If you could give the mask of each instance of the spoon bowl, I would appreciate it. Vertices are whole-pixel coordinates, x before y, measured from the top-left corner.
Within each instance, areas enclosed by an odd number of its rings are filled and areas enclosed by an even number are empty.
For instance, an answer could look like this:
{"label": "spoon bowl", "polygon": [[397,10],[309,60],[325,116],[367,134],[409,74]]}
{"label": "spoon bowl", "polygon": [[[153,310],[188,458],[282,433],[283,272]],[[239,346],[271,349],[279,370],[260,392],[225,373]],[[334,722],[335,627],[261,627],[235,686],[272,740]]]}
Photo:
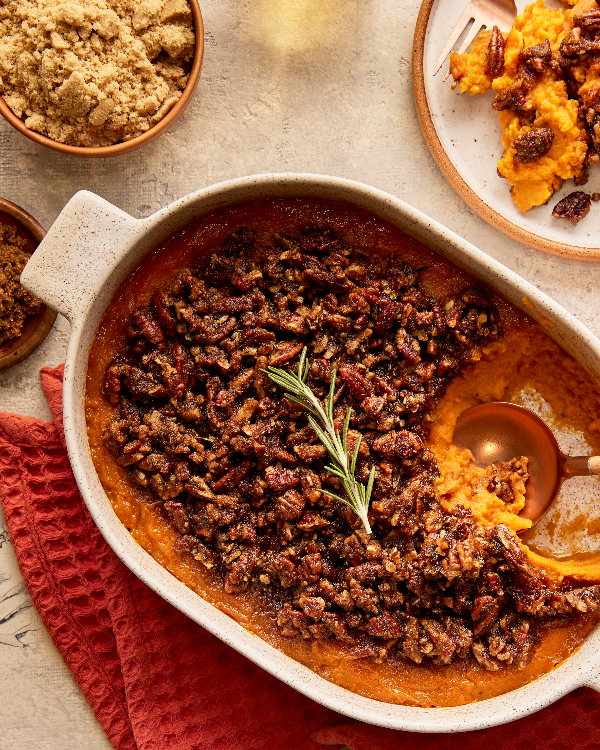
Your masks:
{"label": "spoon bowl", "polygon": [[515,457],[525,456],[529,458],[529,478],[526,485],[525,506],[520,514],[535,523],[547,513],[557,495],[564,480],[574,476],[600,473],[600,457],[567,457],[562,453],[552,432],[542,419],[529,409],[511,402],[490,402],[468,409],[459,416],[454,430],[453,443],[461,448],[470,450],[476,466],[483,468],[509,460]]}

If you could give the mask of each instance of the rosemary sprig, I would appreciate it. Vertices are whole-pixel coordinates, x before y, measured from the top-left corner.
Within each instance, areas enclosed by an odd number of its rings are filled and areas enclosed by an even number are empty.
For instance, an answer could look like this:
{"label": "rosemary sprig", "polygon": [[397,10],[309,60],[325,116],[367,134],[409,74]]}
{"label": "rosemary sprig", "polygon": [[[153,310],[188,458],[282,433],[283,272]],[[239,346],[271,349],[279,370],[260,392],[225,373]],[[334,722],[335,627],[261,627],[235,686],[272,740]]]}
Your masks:
{"label": "rosemary sprig", "polygon": [[321,491],[349,506],[361,520],[367,533],[373,533],[367,517],[375,475],[375,467],[372,467],[366,486],[356,480],[355,471],[362,435],[358,438],[351,458],[348,449],[348,435],[351,413],[351,407],[347,410],[342,431],[335,429],[333,413],[336,376],[335,369],[332,375],[327,399],[323,406],[306,382],[309,371],[309,364],[307,360],[307,349],[305,346],[301,354],[297,374],[292,372],[273,367],[263,370],[273,382],[285,390],[289,400],[303,407],[309,412],[308,421],[311,427],[327,450],[332,464],[325,467],[327,471],[340,478],[348,499],[323,489]]}

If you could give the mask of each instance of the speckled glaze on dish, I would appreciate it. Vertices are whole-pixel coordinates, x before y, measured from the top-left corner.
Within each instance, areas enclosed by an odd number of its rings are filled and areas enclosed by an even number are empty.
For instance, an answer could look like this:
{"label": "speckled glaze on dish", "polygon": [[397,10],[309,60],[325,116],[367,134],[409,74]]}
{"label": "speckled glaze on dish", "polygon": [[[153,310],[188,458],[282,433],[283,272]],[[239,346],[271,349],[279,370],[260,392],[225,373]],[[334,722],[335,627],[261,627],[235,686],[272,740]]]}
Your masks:
{"label": "speckled glaze on dish", "polygon": [[[40,310],[25,321],[21,335],[12,339],[0,343],[0,371],[4,371],[20,362],[32,353],[37,348],[50,332],[57,315],[56,311],[45,305]],[[0,223],[7,223],[15,225],[21,235],[27,238],[31,249],[35,248],[45,236],[45,231],[33,216],[17,205],[0,197]]]}
{"label": "speckled glaze on dish", "polygon": [[[443,80],[449,64],[445,64],[434,78],[433,71],[441,50],[466,4],[450,0],[423,0],[417,20],[413,44],[413,87],[417,114],[427,146],[446,180],[467,205],[489,224],[508,236],[529,247],[556,256],[587,261],[600,261],[600,204],[594,203],[588,216],[576,226],[550,216],[553,206],[576,188],[572,180],[567,180],[548,202],[525,213],[520,212],[513,203],[507,181],[498,177],[495,166],[502,155],[501,129],[497,114],[491,107],[494,91],[472,96],[451,89],[451,80]],[[594,167],[583,190],[589,193],[600,192],[600,169]],[[553,8],[566,7],[557,0],[546,0],[546,5]],[[517,0],[518,12],[522,12],[531,0]]]}
{"label": "speckled glaze on dish", "polygon": [[28,128],[23,121],[13,113],[4,100],[0,96],[0,114],[18,131],[36,143],[68,155],[99,158],[120,155],[136,150],[152,142],[168,130],[181,116],[190,102],[196,89],[199,80],[203,57],[204,47],[204,29],[199,0],[188,0],[192,13],[196,40],[194,57],[186,86],[177,102],[161,120],[144,133],[127,141],[113,144],[108,146],[90,147],[79,147],[55,141]]}
{"label": "speckled glaze on dish", "polygon": [[72,325],[66,363],[64,386],[64,423],[69,455],[80,491],[100,531],[123,562],[157,593],[216,636],[289,685],[325,706],[358,720],[390,728],[422,732],[450,732],[476,730],[508,722],[543,708],[577,687],[587,685],[600,691],[600,632],[595,630],[579,651],[552,672],[533,683],[496,698],[456,708],[414,708],[370,700],[332,684],[254,636],[178,581],[135,543],[116,516],[98,480],[89,454],[83,405],[88,351],[100,318],[118,286],[149,250],[193,219],[227,205],[267,197],[307,197],[344,200],[378,215],[487,283],[546,326],[548,332],[600,382],[600,341],[560,306],[517,275],[430,218],[391,195],[359,183],[332,177],[307,174],[271,174],[246,177],[221,183],[186,196],[146,219],[137,220],[89,192],[78,192],[65,207],[21,276],[25,287],[67,316]]}

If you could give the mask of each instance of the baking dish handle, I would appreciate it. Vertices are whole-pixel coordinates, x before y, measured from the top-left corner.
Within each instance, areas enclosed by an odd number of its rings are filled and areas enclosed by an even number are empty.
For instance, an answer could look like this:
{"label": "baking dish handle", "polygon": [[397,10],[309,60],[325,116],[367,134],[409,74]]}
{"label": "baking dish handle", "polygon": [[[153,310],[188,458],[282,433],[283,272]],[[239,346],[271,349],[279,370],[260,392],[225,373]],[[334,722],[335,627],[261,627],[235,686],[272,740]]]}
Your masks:
{"label": "baking dish handle", "polygon": [[73,196],[63,209],[40,244],[31,257],[21,275],[21,282],[24,287],[52,308],[64,315],[71,323],[86,311],[109,270],[142,230],[143,222],[134,218],[93,193],[81,190]]}

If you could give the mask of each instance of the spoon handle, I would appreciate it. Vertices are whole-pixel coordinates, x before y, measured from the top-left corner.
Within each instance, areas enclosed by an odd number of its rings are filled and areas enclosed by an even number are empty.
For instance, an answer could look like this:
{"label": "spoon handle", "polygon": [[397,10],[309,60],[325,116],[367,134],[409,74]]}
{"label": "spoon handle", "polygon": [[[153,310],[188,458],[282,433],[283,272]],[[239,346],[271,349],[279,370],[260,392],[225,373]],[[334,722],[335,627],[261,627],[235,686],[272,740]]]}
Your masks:
{"label": "spoon handle", "polygon": [[563,465],[563,478],[567,479],[574,476],[595,475],[600,474],[600,456],[593,456],[589,457],[583,456],[573,456],[565,458]]}

